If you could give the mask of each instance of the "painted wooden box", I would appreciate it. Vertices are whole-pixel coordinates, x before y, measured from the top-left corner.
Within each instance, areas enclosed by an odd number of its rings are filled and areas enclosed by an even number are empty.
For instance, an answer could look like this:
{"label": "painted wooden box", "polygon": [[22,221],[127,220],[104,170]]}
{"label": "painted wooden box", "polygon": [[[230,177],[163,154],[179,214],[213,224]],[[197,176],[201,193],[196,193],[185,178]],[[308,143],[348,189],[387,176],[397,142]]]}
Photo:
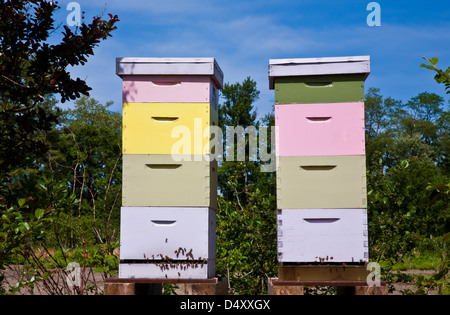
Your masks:
{"label": "painted wooden box", "polygon": [[207,76],[182,76],[158,75],[148,76],[150,75],[134,76],[126,75],[122,77],[123,85],[123,103],[146,103],[144,102],[154,103],[160,102],[165,103],[210,103],[214,110],[218,112],[218,106],[219,90],[211,78]]}
{"label": "painted wooden box", "polygon": [[364,102],[364,82],[370,72],[370,56],[353,56],[351,57],[304,58],[290,59],[274,59],[269,61],[269,81],[270,89],[275,89],[275,104],[302,103],[323,103],[346,102]]}
{"label": "painted wooden box", "polygon": [[350,75],[333,75],[313,76],[291,77],[280,77],[275,79],[275,104],[304,103],[329,103],[352,102],[364,102],[364,75],[360,74],[352,74]]}
{"label": "painted wooden box", "polygon": [[216,211],[210,208],[142,207],[122,207],[121,213],[120,261],[146,262],[153,261],[202,261],[206,259],[215,259],[216,251]]}
{"label": "painted wooden box", "polygon": [[128,57],[126,58],[116,58],[116,74],[121,77],[128,76],[151,76],[155,75],[174,76],[201,76],[211,78],[217,87],[222,90],[224,77],[223,73],[216,59],[214,58],[154,58],[150,57],[138,58]]}
{"label": "painted wooden box", "polygon": [[216,214],[214,210],[209,208],[170,208],[138,207],[123,207],[121,211],[121,237],[119,278],[145,278],[162,279],[166,278],[201,279],[211,278],[215,276],[216,237]]}
{"label": "painted wooden box", "polygon": [[367,209],[283,209],[278,211],[277,218],[278,240],[277,244],[278,248],[278,261],[283,262],[368,262],[368,244]]}
{"label": "painted wooden box", "polygon": [[355,209],[367,208],[366,181],[366,171],[365,156],[307,156],[285,157],[281,156],[277,158],[277,209],[296,209],[300,208],[304,209],[331,208],[357,208]]}
{"label": "painted wooden box", "polygon": [[293,104],[287,105],[275,105],[275,122],[278,132],[276,138],[277,142],[276,147],[277,156],[309,156],[332,155],[365,155],[365,149],[364,103],[359,102],[357,103]]}
{"label": "painted wooden box", "polygon": [[196,156],[190,155],[182,156],[160,155],[123,155],[123,162],[122,205],[125,207],[209,207],[215,209],[217,208],[217,161],[207,161],[204,156]]}
{"label": "painted wooden box", "polygon": [[210,107],[209,103],[123,103],[123,154],[160,154],[165,155],[170,154],[201,155],[210,150],[210,126],[218,126],[218,112]]}

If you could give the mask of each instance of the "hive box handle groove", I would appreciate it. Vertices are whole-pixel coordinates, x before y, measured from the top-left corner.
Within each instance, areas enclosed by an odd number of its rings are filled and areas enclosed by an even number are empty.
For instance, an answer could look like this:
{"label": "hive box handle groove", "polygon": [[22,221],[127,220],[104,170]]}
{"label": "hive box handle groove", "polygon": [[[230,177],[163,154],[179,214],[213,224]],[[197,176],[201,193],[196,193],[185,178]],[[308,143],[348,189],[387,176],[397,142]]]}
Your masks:
{"label": "hive box handle groove", "polygon": [[300,166],[301,169],[308,171],[327,171],[335,169],[338,166],[334,165],[303,165],[305,166]]}
{"label": "hive box handle groove", "polygon": [[155,85],[162,86],[174,86],[179,85],[182,83],[178,81],[153,81],[151,82]]}
{"label": "hive box handle groove", "polygon": [[171,170],[180,168],[183,165],[181,164],[146,164],[147,167],[153,169],[166,169]]}
{"label": "hive box handle groove", "polygon": [[152,120],[159,122],[173,122],[178,120],[180,118],[178,117],[154,117],[156,116],[152,117]]}
{"label": "hive box handle groove", "polygon": [[156,225],[163,226],[165,226],[172,225],[176,223],[176,220],[152,220],[150,221]]}
{"label": "hive box handle groove", "polygon": [[305,85],[312,88],[316,88],[329,87],[333,87],[333,82],[305,82]]}
{"label": "hive box handle groove", "polygon": [[332,119],[332,117],[306,117],[306,119],[312,122],[324,122],[328,121]]}
{"label": "hive box handle groove", "polygon": [[339,218],[304,218],[303,220],[309,223],[332,223],[336,222],[340,220]]}

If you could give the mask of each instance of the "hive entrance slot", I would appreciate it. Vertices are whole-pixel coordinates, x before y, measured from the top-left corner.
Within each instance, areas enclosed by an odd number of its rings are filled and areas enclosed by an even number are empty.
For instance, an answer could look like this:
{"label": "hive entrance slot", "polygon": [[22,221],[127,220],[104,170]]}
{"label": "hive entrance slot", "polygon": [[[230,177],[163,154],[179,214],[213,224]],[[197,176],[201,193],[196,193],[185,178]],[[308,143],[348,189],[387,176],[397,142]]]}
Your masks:
{"label": "hive entrance slot", "polygon": [[147,167],[151,169],[164,170],[174,170],[179,168],[183,165],[181,164],[146,164]]}
{"label": "hive entrance slot", "polygon": [[303,165],[305,166],[300,166],[301,169],[308,171],[327,171],[332,170],[336,168],[336,165]]}
{"label": "hive entrance slot", "polygon": [[305,85],[309,87],[333,87],[333,82],[306,82]]}
{"label": "hive entrance slot", "polygon": [[305,118],[312,122],[324,122],[328,121],[332,119],[332,117],[307,117]]}
{"label": "hive entrance slot", "polygon": [[152,119],[153,121],[160,122],[173,122],[178,120],[180,118],[178,117],[157,117],[153,116]]}
{"label": "hive entrance slot", "polygon": [[182,83],[178,81],[153,81],[151,82],[155,85],[162,86],[174,86],[179,85]]}
{"label": "hive entrance slot", "polygon": [[176,220],[152,220],[150,221],[156,225],[165,226],[172,225],[176,223]]}
{"label": "hive entrance slot", "polygon": [[303,220],[309,223],[332,223],[336,222],[340,220],[339,218],[304,218]]}

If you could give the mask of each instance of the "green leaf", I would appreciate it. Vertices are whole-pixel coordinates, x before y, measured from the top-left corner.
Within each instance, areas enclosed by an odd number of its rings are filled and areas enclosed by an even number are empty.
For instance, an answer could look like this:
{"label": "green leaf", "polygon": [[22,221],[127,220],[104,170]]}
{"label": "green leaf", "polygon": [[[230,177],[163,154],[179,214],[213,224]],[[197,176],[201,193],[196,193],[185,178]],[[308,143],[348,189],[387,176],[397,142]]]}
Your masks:
{"label": "green leaf", "polygon": [[44,214],[44,209],[37,209],[35,212],[35,216],[37,220],[38,218],[38,220],[42,218]]}
{"label": "green leaf", "polygon": [[446,71],[444,72],[448,77],[450,74],[450,67],[448,67]]}
{"label": "green leaf", "polygon": [[4,214],[2,215],[2,219],[9,223],[10,221],[9,217]]}
{"label": "green leaf", "polygon": [[22,198],[18,200],[18,203],[21,208],[26,202],[26,199]]}
{"label": "green leaf", "polygon": [[450,242],[450,232],[448,233],[446,233],[443,237],[443,242]]}
{"label": "green leaf", "polygon": [[446,77],[439,74],[437,74],[434,78],[436,82],[440,84],[446,82],[447,78]]}
{"label": "green leaf", "polygon": [[19,229],[20,231],[27,230],[31,229],[30,228],[30,224],[29,226],[28,222],[22,222],[21,224],[20,222]]}
{"label": "green leaf", "polygon": [[433,57],[433,58],[429,60],[430,63],[435,66],[435,64],[436,66],[439,60],[437,57]]}
{"label": "green leaf", "polygon": [[434,70],[436,69],[432,66],[424,64],[421,64],[420,67],[426,68],[430,70]]}

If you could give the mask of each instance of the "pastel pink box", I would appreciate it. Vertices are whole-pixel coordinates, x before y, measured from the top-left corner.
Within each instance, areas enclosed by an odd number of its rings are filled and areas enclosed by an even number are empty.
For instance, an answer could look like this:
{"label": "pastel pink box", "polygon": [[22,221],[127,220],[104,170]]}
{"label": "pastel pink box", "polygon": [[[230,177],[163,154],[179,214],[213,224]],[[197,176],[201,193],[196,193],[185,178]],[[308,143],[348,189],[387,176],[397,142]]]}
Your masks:
{"label": "pastel pink box", "polygon": [[275,123],[277,127],[276,144],[276,152],[277,156],[311,156],[334,155],[365,155],[365,139],[364,106],[364,102],[356,102],[352,103],[330,103],[308,104],[291,104],[275,105]]}
{"label": "pastel pink box", "polygon": [[218,98],[218,89],[209,76],[181,76],[173,75],[131,76],[123,75],[123,103],[130,103],[134,102],[139,103],[152,102],[175,103],[199,103],[210,102],[214,108]]}

